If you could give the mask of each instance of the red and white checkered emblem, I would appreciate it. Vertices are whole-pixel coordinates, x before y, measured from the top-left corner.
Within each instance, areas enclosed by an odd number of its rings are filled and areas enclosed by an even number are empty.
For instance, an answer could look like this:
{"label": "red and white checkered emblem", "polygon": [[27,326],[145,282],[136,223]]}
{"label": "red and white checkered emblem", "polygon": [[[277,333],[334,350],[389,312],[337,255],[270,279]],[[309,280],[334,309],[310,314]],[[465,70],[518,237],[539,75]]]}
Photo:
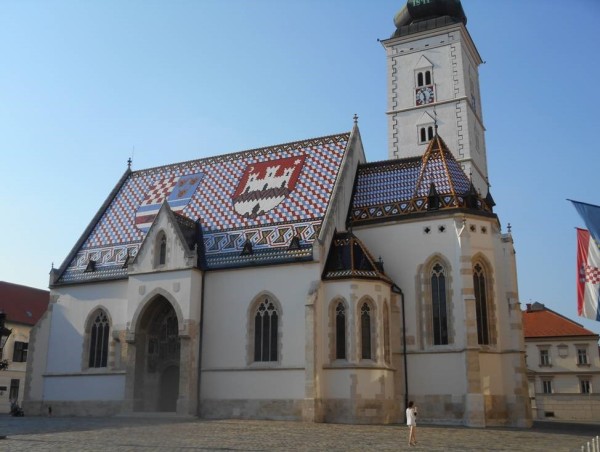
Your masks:
{"label": "red and white checkered emblem", "polygon": [[588,265],[584,265],[581,272],[583,279],[586,283],[596,284],[600,284],[600,268],[594,267]]}

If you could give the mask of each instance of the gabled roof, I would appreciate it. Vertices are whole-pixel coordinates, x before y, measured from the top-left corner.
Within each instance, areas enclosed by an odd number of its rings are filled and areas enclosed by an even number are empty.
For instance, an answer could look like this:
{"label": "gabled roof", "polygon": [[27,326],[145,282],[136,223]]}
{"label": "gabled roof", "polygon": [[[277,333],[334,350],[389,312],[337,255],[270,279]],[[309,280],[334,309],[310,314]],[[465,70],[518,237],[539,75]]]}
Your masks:
{"label": "gabled roof", "polygon": [[383,271],[383,263],[376,262],[365,246],[352,232],[335,233],[332,241],[322,278],[326,280],[355,279],[370,279],[381,280],[392,284],[391,280]]}
{"label": "gabled roof", "polygon": [[523,312],[523,329],[525,338],[546,338],[563,337],[586,336],[593,336],[597,337],[599,336],[581,325],[561,315],[539,303],[527,304],[527,310]]}
{"label": "gabled roof", "polygon": [[[355,183],[354,194],[350,215],[351,220],[355,224],[394,219],[400,216],[433,210],[447,209],[468,208],[491,214],[491,207],[476,193],[471,190],[472,184],[442,139],[437,135],[429,142],[426,152],[422,157],[414,157],[360,165]],[[435,200],[429,198],[433,187],[437,196]]]}
{"label": "gabled roof", "polygon": [[[304,258],[312,258],[312,244],[318,236],[350,138],[349,133],[334,135],[142,170],[126,172],[79,241],[56,274],[53,285],[98,280],[98,275],[102,273],[102,279],[121,278],[126,276],[123,265],[128,256],[135,256],[163,201],[167,201],[172,211],[188,220],[200,224],[206,261],[209,268],[240,265],[239,257],[246,241],[250,241],[255,251],[254,264],[258,255],[270,256],[260,263],[268,263],[273,255],[277,255],[276,261],[282,261],[293,237],[300,237]],[[90,260],[95,261],[95,272],[84,272]],[[292,250],[290,260],[294,261],[299,250]]]}
{"label": "gabled roof", "polygon": [[6,322],[33,325],[39,320],[46,310],[49,303],[49,291],[11,283],[0,281],[0,310],[6,314]]}

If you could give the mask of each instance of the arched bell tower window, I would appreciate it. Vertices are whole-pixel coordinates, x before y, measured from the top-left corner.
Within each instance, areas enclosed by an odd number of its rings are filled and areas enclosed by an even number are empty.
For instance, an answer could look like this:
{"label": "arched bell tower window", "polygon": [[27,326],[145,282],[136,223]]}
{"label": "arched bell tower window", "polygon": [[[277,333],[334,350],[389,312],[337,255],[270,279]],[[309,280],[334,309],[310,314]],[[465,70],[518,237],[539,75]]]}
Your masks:
{"label": "arched bell tower window", "polygon": [[432,139],[434,138],[434,127],[431,125],[427,126],[421,126],[419,130],[419,144],[424,144],[428,142]]}
{"label": "arched bell tower window", "polygon": [[432,83],[432,74],[431,70],[427,70],[423,71],[418,71],[417,74],[417,87],[421,87],[429,85],[433,84]]}
{"label": "arched bell tower window", "polygon": [[110,327],[107,315],[103,310],[98,310],[92,321],[90,329],[90,342],[88,368],[100,368],[107,367],[108,359],[109,337]]}

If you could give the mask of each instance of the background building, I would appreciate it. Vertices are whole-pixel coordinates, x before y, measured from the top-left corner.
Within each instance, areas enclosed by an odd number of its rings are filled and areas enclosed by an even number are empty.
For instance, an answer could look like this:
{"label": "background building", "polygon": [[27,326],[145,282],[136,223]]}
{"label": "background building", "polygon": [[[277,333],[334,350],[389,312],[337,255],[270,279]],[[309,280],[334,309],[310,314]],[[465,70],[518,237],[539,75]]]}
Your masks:
{"label": "background building", "polygon": [[532,400],[532,416],[537,419],[553,418],[571,420],[583,420],[587,421],[600,419],[600,361],[598,341],[598,335],[584,328],[579,324],[547,308],[541,303],[528,304],[523,314],[523,320],[530,396]]}
{"label": "background building", "polygon": [[49,291],[29,287],[0,281],[0,310],[6,314],[6,320],[5,327],[12,331],[0,353],[0,359],[8,361],[8,368],[0,373],[0,412],[9,412],[10,402],[14,400],[21,404],[23,399],[29,350],[29,338],[30,330],[42,316],[46,310],[49,302]]}

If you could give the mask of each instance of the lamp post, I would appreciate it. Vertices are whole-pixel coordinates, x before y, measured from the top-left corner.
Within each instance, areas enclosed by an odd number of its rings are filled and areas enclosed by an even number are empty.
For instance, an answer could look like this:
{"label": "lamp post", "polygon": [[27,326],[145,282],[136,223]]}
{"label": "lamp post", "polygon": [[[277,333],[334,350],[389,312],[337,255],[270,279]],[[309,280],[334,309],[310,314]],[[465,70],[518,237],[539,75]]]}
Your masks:
{"label": "lamp post", "polygon": [[[12,332],[13,331],[5,327],[6,315],[3,311],[0,311],[0,370],[7,370],[8,366],[8,359],[3,359],[4,348],[7,341]],[[0,439],[6,439],[6,435],[0,435]]]}
{"label": "lamp post", "polygon": [[6,370],[8,367],[8,360],[3,358],[4,347],[8,339],[12,332],[13,331],[5,327],[6,314],[2,311],[0,311],[0,370]]}

